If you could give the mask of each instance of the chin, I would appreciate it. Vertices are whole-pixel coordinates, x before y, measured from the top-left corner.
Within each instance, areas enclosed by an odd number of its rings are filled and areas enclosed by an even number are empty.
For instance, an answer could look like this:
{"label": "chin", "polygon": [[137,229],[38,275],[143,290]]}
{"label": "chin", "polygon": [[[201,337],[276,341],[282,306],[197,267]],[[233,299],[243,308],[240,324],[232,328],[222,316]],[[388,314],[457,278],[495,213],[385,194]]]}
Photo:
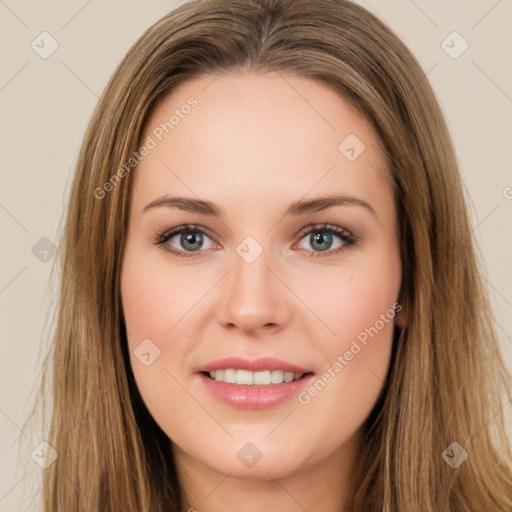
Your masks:
{"label": "chin", "polygon": [[[191,457],[213,471],[241,479],[264,480],[284,478],[305,468],[309,463],[313,465],[315,456],[322,458],[318,450],[314,450],[312,454],[308,454],[306,440],[292,439],[288,438],[288,442],[283,442],[283,436],[275,436],[275,440],[270,438],[275,434],[270,431],[265,424],[264,434],[260,426],[258,435],[251,436],[245,430],[245,435],[226,439],[222,441],[206,438],[203,443],[196,443],[192,446],[185,446],[186,450],[181,447],[177,448],[187,458]],[[249,430],[255,431],[254,427]]]}

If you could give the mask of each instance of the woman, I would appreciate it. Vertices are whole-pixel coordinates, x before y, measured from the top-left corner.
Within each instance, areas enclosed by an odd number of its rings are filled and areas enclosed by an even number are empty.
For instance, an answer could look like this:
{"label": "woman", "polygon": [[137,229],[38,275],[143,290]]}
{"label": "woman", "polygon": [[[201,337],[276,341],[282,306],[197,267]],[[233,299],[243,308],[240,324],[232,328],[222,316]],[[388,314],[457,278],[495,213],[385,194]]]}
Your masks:
{"label": "woman", "polygon": [[62,245],[62,287],[54,344],[47,362],[47,379],[51,378],[52,416],[48,440],[59,456],[44,474],[45,510],[169,511],[235,509],[239,510],[406,511],[509,511],[512,507],[511,455],[503,422],[503,404],[512,397],[509,376],[500,355],[483,286],[477,268],[456,159],[440,109],[418,63],[397,37],[369,12],[346,0],[206,0],[186,3],[152,26],[129,51],[109,82],[87,130],[75,173]]}

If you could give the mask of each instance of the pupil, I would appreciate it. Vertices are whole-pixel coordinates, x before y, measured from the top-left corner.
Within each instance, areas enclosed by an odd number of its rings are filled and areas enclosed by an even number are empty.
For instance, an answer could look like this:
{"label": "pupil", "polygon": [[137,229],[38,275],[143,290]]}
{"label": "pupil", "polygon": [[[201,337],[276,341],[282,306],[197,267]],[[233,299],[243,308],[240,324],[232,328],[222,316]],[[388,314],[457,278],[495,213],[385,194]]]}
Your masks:
{"label": "pupil", "polygon": [[[332,235],[329,233],[324,232],[322,233],[318,232],[313,238],[313,243],[312,245],[314,248],[315,244],[320,244],[323,242],[327,242],[330,246],[329,242],[331,242]],[[325,250],[329,247],[319,247],[320,252],[321,251]]]}
{"label": "pupil", "polygon": [[[198,233],[189,233],[187,234],[182,234],[181,241],[182,244],[184,248],[187,248],[193,251],[199,249],[202,241],[202,234]],[[189,246],[194,244],[195,241],[198,245],[197,247],[191,247]]]}

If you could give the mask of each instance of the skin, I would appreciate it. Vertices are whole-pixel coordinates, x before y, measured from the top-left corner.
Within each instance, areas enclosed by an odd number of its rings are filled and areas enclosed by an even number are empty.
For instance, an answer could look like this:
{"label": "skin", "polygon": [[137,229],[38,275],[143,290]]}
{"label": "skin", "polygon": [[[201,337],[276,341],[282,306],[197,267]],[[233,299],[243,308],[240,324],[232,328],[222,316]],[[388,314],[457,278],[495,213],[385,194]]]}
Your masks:
{"label": "skin", "polygon": [[[161,99],[147,121],[144,139],[193,95],[199,104],[145,156],[134,172],[134,183],[121,276],[121,293],[134,377],[148,409],[172,443],[187,510],[224,511],[227,504],[239,511],[342,511],[348,483],[361,448],[363,423],[379,398],[389,366],[394,325],[401,315],[388,322],[307,405],[299,403],[297,396],[268,410],[239,410],[211,396],[195,369],[199,366],[227,356],[280,358],[311,370],[320,377],[367,327],[371,326],[398,301],[401,282],[401,267],[396,212],[384,151],[371,125],[338,94],[318,82],[287,74],[238,70],[215,77],[206,75],[183,84]],[[161,233],[185,224],[198,224],[210,230],[191,258],[176,257],[152,242]],[[345,204],[312,213],[283,217],[286,207],[293,202],[335,193],[351,195],[368,203],[375,212],[355,204]],[[166,194],[212,201],[224,211],[222,219],[163,205],[143,212],[146,205]],[[324,222],[348,230],[358,241],[333,254],[344,243],[334,234],[325,251],[311,245],[312,234],[300,235],[302,229]],[[350,162],[338,148],[348,134],[355,134],[367,147],[356,160]],[[235,251],[246,236],[252,236],[264,251],[250,264]],[[147,367],[133,353],[144,339],[151,339],[161,354]],[[241,463],[236,453],[249,441],[262,453],[261,459],[250,468]],[[166,244],[186,252],[177,235]]]}

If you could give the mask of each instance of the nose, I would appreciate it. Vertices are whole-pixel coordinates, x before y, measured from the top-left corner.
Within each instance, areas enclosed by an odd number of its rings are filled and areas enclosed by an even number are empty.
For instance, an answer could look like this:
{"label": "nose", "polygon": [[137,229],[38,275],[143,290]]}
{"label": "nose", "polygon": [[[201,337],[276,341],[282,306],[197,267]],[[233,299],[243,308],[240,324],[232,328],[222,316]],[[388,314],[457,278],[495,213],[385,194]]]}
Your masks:
{"label": "nose", "polygon": [[257,336],[280,330],[288,323],[291,315],[291,294],[284,283],[285,279],[280,274],[278,267],[270,256],[270,251],[265,251],[255,260],[250,263],[238,254],[233,255],[233,268],[223,281],[219,294],[222,298],[218,302],[216,312],[217,320],[224,326],[231,329],[237,328],[243,333]]}

